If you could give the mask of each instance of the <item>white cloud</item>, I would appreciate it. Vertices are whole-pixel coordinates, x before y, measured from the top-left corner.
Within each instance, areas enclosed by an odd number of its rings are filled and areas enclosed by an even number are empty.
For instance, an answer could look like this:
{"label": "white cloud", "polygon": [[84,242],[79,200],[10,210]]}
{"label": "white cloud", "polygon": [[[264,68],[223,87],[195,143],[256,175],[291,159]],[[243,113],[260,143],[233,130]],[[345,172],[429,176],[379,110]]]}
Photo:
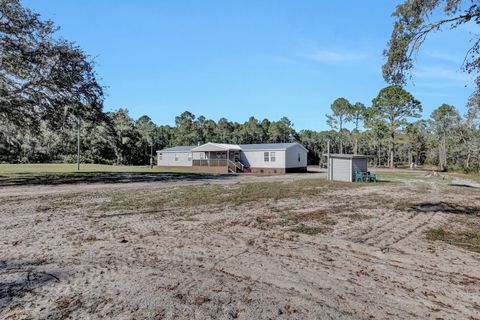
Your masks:
{"label": "white cloud", "polygon": [[473,76],[469,75],[465,73],[460,70],[454,70],[454,69],[437,66],[431,66],[429,67],[421,67],[416,70],[413,74],[415,78],[424,79],[428,79],[442,81],[447,81],[452,82],[458,84],[462,84],[467,85],[473,81]]}
{"label": "white cloud", "polygon": [[463,60],[463,58],[461,58],[455,55],[441,52],[435,51],[428,51],[427,50],[426,55],[431,58],[448,62],[453,64],[460,65],[462,64]]}
{"label": "white cloud", "polygon": [[306,55],[306,57],[312,60],[325,63],[335,63],[350,62],[354,62],[364,60],[368,57],[365,54],[352,51],[351,52],[341,51],[337,51],[320,49],[310,54]]}

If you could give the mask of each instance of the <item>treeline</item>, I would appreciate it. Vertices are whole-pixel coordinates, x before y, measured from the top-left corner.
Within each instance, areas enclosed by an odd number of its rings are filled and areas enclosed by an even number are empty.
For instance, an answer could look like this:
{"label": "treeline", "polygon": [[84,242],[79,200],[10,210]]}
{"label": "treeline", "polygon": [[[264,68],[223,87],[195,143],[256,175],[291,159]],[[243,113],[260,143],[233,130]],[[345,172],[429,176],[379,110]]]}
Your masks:
{"label": "treeline", "polygon": [[152,155],[156,154],[156,150],[169,146],[188,145],[195,145],[208,142],[218,142],[238,144],[299,141],[298,135],[293,128],[293,124],[285,116],[278,121],[270,121],[266,119],[259,121],[252,117],[242,124],[222,118],[217,122],[201,116],[197,117],[187,110],[175,118],[175,126],[163,125],[158,126],[147,116],[142,116],[136,120],[132,119],[126,109],[120,109],[116,111],[105,113],[104,117],[96,121],[77,121],[73,118],[59,128],[50,126],[45,122],[33,131],[24,127],[10,126],[0,120],[0,162],[71,162],[76,161],[78,132],[80,130],[81,162],[132,165],[149,164]]}
{"label": "treeline", "polygon": [[[409,7],[420,5],[409,1],[398,7],[400,13],[408,18],[397,20],[387,54],[388,60],[383,69],[385,81],[393,84],[381,90],[368,106],[360,102],[352,103],[347,98],[339,98],[332,102],[330,111],[325,119],[332,130],[318,132],[310,130],[295,131],[290,120],[284,117],[277,121],[261,120],[252,117],[243,123],[232,122],[224,118],[216,121],[186,111],[175,118],[175,126],[157,125],[146,115],[134,120],[125,109],[105,113],[103,109],[104,95],[103,88],[98,82],[93,63],[85,52],[75,44],[56,35],[57,28],[52,21],[43,21],[38,14],[22,6],[18,0],[1,0],[0,5],[0,162],[15,163],[44,162],[72,162],[76,160],[78,135],[80,139],[81,162],[133,165],[145,165],[151,162],[156,150],[164,147],[180,145],[194,145],[211,141],[238,144],[287,142],[298,141],[309,150],[309,164],[321,162],[329,141],[332,152],[369,154],[374,165],[393,167],[400,164],[413,165],[436,165],[440,170],[457,169],[480,171],[480,93],[477,89],[468,102],[466,114],[462,115],[454,106],[443,104],[432,112],[429,119],[421,119],[422,103],[401,87],[405,82],[404,73],[412,67],[408,49],[421,22],[412,29],[402,26],[418,19],[409,19],[428,12],[437,5],[421,10]],[[471,6],[468,12],[469,17],[478,17],[477,7]],[[472,60],[478,62],[478,50],[471,50]],[[469,73],[478,70],[477,65],[467,64]],[[410,33],[395,32],[408,29]],[[448,8],[456,12],[456,5]],[[480,85],[480,76],[476,82]]]}
{"label": "treeline", "polygon": [[0,161],[13,163],[20,162],[76,162],[78,127],[80,132],[82,162],[130,165],[148,165],[158,149],[166,147],[184,145],[194,145],[210,142],[241,144],[256,143],[301,142],[309,151],[309,164],[317,164],[323,161],[322,155],[326,152],[327,140],[333,153],[354,153],[370,155],[372,164],[378,166],[421,166],[425,165],[438,166],[440,170],[457,169],[477,172],[480,168],[480,135],[478,106],[470,106],[466,115],[462,116],[454,106],[443,104],[433,111],[429,119],[419,119],[422,106],[412,95],[400,87],[390,86],[381,90],[369,108],[362,103],[351,103],[345,98],[336,99],[331,106],[331,112],[325,117],[332,129],[327,131],[295,130],[291,121],[286,116],[277,121],[261,120],[251,117],[243,123],[233,122],[225,118],[215,121],[186,111],[175,118],[175,125],[157,125],[146,115],[134,120],[125,108],[106,113],[99,121],[83,120],[79,122],[74,119],[60,126],[50,127],[46,122],[41,124],[38,129],[30,130],[0,122]]}

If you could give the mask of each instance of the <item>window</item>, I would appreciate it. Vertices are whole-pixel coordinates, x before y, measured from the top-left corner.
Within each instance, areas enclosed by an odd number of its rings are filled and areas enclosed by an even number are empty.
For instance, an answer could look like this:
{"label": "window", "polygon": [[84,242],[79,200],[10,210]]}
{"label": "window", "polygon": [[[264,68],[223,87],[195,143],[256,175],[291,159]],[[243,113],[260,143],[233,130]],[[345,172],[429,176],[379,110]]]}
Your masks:
{"label": "window", "polygon": [[190,152],[188,155],[188,161],[191,161],[192,159],[192,155]]}
{"label": "window", "polygon": [[178,154],[175,154],[175,161],[178,161]]}
{"label": "window", "polygon": [[163,154],[161,153],[159,153],[159,160],[162,160],[163,158]]}
{"label": "window", "polygon": [[205,159],[205,153],[201,152],[200,155],[200,159],[203,160]]}
{"label": "window", "polygon": [[301,156],[299,152],[298,155],[298,162],[301,162]]}
{"label": "window", "polygon": [[264,152],[264,162],[269,162],[269,152]]}
{"label": "window", "polygon": [[270,160],[271,162],[275,162],[276,161],[276,157],[275,152],[270,152]]}

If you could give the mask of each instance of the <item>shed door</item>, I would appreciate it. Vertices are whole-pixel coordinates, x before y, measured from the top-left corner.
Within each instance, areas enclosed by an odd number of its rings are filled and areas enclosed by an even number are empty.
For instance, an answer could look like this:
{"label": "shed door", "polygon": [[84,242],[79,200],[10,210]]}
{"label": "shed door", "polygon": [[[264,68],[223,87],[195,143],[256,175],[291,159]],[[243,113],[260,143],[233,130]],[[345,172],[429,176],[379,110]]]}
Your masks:
{"label": "shed door", "polygon": [[346,181],[350,182],[352,181],[351,168],[351,160],[349,159],[344,159],[334,158],[330,161],[332,161],[332,180],[342,181]]}

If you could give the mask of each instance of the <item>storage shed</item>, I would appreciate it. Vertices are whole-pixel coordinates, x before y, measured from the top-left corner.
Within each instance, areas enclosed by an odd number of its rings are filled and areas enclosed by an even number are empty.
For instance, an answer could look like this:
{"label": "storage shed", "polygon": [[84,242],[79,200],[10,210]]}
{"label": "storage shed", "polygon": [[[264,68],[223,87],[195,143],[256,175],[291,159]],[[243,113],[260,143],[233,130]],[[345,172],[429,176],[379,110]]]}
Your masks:
{"label": "storage shed", "polygon": [[341,154],[330,154],[328,161],[328,180],[344,181],[353,182],[355,179],[355,171],[368,172],[368,156],[363,155]]}

